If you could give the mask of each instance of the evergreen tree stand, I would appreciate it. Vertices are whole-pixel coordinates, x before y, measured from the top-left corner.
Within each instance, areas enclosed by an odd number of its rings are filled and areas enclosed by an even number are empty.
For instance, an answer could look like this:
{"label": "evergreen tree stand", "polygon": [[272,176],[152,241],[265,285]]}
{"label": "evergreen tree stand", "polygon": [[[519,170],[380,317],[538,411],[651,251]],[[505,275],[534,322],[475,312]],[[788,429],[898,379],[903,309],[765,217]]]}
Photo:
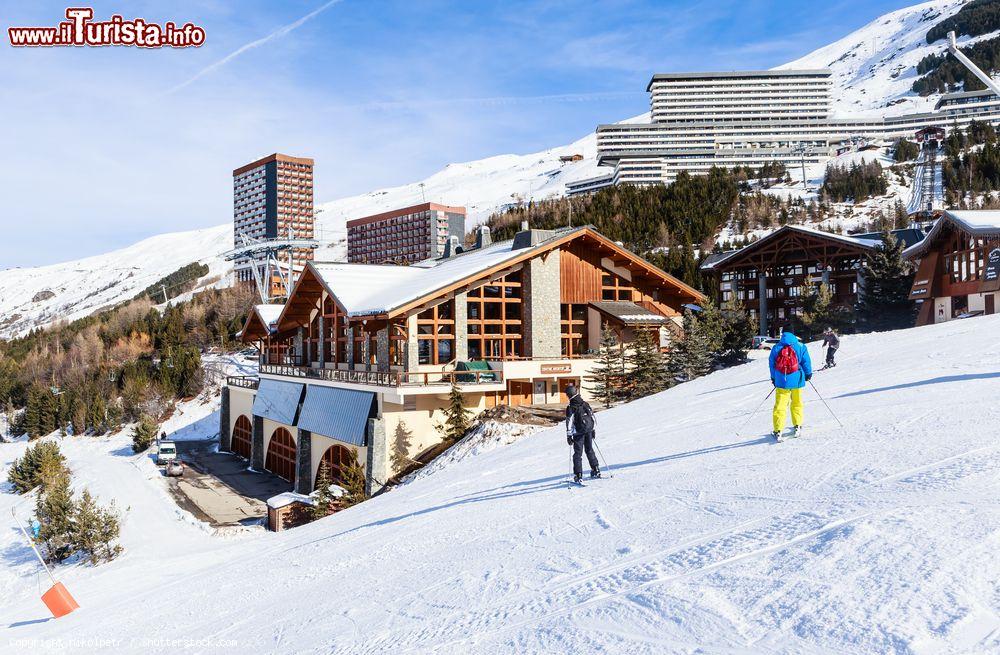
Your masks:
{"label": "evergreen tree stand", "polygon": [[29,535],[22,522],[16,515],[16,505],[11,507],[11,514],[53,584],[40,598],[55,618],[59,618],[79,609],[79,605],[62,583],[56,581],[51,571],[38,550],[36,545]]}

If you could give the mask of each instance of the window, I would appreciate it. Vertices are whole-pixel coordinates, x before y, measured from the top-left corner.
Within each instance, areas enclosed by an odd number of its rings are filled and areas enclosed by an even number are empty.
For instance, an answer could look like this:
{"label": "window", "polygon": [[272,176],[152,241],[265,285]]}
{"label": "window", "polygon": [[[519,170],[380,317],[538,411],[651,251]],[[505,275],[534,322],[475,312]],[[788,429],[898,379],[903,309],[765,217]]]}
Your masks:
{"label": "window", "polygon": [[602,300],[609,301],[633,301],[633,295],[634,289],[628,281],[615,274],[606,272],[602,277]]}
{"label": "window", "polygon": [[469,292],[467,306],[467,339],[469,358],[473,360],[480,359],[512,359],[522,356],[522,292],[520,272],[515,272]]}
{"label": "window", "polygon": [[449,300],[417,315],[417,334],[418,360],[420,364],[446,364],[454,359],[454,340],[455,336],[454,305],[454,300]]}
{"label": "window", "polygon": [[587,318],[588,310],[587,305],[581,304],[561,304],[561,322],[562,356],[571,358],[583,356],[588,350]]}

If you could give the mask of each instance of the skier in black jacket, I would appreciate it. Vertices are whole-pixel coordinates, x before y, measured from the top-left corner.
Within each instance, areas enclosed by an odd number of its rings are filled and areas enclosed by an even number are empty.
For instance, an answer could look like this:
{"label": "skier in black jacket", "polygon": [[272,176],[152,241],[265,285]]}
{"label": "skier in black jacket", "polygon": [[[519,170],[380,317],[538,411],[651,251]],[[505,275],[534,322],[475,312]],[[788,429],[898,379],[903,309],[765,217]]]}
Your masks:
{"label": "skier in black jacket", "polygon": [[594,413],[590,405],[582,399],[575,385],[568,385],[565,391],[570,400],[566,410],[567,443],[573,447],[574,482],[580,482],[582,478],[582,455],[585,450],[591,469],[591,478],[600,478],[599,461],[594,451],[593,444],[595,437],[595,422]]}
{"label": "skier in black jacket", "polygon": [[834,331],[832,327],[827,327],[824,332],[823,346],[827,347],[826,360],[826,368],[830,368],[836,366],[835,357],[837,351],[840,345],[840,339]]}

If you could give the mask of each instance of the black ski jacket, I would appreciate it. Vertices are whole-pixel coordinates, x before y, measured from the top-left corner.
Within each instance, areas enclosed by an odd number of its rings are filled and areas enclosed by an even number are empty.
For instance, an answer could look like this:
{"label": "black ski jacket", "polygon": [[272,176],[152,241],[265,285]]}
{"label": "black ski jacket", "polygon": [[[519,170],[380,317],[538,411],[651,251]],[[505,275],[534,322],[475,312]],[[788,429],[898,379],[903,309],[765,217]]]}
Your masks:
{"label": "black ski jacket", "polygon": [[822,345],[833,348],[838,349],[840,345],[840,341],[838,336],[834,333],[830,333],[832,334],[825,335]]}
{"label": "black ski jacket", "polygon": [[573,436],[594,431],[595,425],[594,413],[590,405],[577,394],[571,398],[566,410],[566,420],[567,436]]}

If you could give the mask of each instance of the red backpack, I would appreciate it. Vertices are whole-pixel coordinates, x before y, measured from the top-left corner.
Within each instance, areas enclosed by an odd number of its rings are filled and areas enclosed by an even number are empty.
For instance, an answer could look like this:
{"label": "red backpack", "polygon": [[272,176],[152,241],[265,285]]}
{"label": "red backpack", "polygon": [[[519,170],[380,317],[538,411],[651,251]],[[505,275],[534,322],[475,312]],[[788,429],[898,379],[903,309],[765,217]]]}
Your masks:
{"label": "red backpack", "polygon": [[775,369],[784,375],[788,375],[799,371],[799,363],[797,355],[794,348],[790,345],[785,345],[779,353],[775,361]]}

